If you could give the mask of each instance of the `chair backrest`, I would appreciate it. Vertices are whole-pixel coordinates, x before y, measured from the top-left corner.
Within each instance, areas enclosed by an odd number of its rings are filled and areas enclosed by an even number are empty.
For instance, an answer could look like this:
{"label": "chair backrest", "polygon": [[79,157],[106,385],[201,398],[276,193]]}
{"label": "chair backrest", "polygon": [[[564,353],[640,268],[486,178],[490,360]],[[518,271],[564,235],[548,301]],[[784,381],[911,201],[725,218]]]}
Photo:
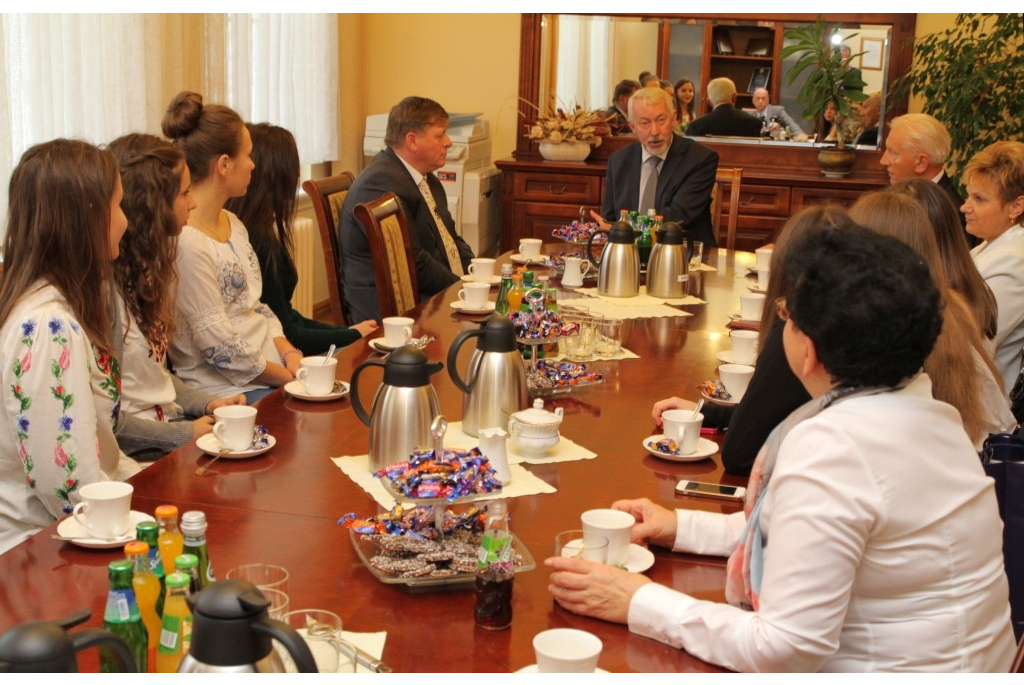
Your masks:
{"label": "chair backrest", "polygon": [[341,210],[349,189],[355,177],[348,171],[336,175],[314,180],[307,180],[302,185],[303,189],[311,199],[317,220],[324,255],[327,286],[334,323],[341,325],[352,325],[345,314],[344,299],[340,279],[342,266],[338,242],[338,228],[340,224]]}
{"label": "chair backrest", "polygon": [[406,215],[396,195],[389,192],[375,200],[356,205],[354,212],[356,218],[365,228],[373,262],[375,282],[380,303],[381,318],[403,314],[419,302],[418,288],[415,262]]}
{"label": "chair backrest", "polygon": [[736,238],[741,181],[743,172],[742,168],[718,168],[716,176],[716,183],[713,191],[712,218],[713,233],[721,246],[722,242],[720,230],[722,195],[719,191],[719,184],[726,182],[730,183],[730,193],[728,209],[727,230],[725,245],[728,250],[734,250]]}

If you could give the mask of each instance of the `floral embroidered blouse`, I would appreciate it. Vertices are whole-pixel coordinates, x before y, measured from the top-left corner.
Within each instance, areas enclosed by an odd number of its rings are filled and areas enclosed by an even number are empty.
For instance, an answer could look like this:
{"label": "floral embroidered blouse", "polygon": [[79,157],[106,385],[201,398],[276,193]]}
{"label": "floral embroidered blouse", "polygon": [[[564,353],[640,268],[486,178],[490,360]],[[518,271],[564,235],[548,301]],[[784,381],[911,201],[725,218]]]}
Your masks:
{"label": "floral embroidered blouse", "polygon": [[105,480],[123,480],[140,470],[137,463],[120,453],[112,431],[120,405],[120,380],[118,359],[96,350],[71,313],[64,298],[51,286],[41,283],[20,301],[0,330],[0,354],[4,411],[0,429],[0,553],[72,511],[82,485]]}
{"label": "floral embroidered blouse", "polygon": [[235,214],[228,213],[232,233],[225,244],[213,240],[197,229],[186,225],[179,238],[177,263],[179,278],[175,307],[175,328],[169,352],[176,374],[189,385],[221,397],[233,396],[241,392],[268,387],[253,380],[265,370],[267,359],[279,359],[273,338],[285,336],[281,324],[269,307],[261,302],[262,278],[257,258],[249,242],[247,231]]}

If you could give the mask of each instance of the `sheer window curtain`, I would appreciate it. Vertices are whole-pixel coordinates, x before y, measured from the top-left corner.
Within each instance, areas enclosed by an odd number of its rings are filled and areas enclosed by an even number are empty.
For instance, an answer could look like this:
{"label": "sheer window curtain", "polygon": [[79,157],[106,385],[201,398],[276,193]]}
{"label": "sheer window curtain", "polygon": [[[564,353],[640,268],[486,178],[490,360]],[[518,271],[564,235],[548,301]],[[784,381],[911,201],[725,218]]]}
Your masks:
{"label": "sheer window curtain", "polygon": [[590,17],[566,15],[559,18],[558,51],[556,86],[557,107],[572,107],[575,103],[590,109],[604,109],[611,100],[609,88],[610,17]]}
{"label": "sheer window curtain", "polygon": [[286,127],[295,135],[303,164],[340,158],[337,78],[338,60],[337,19],[335,15],[215,14],[198,15],[162,14],[0,14],[0,72],[4,80],[0,111],[0,239],[6,230],[7,188],[11,172],[24,151],[34,144],[60,137],[81,138],[100,145],[128,132],[145,131],[160,135],[159,125],[169,98],[182,89],[201,91],[207,101],[229,104],[248,121],[265,121]]}

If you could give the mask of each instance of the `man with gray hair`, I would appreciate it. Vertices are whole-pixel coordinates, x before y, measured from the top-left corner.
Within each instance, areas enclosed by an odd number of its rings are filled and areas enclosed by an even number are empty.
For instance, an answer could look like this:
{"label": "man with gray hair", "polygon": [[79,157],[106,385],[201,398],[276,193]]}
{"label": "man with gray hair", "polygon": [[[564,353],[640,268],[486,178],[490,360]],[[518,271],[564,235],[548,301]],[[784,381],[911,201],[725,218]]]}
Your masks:
{"label": "man with gray hair", "polygon": [[614,152],[608,159],[605,188],[601,214],[592,211],[593,218],[604,223],[617,220],[621,209],[634,210],[644,214],[651,208],[666,221],[679,221],[690,232],[692,239],[704,241],[707,246],[717,245],[711,223],[711,192],[715,182],[719,156],[715,151],[673,133],[675,122],[673,98],[658,87],[638,89],[628,102],[630,126],[639,141]]}
{"label": "man with gray hair", "polygon": [[713,108],[712,112],[693,121],[687,129],[687,136],[731,136],[760,137],[762,125],[761,120],[736,108],[736,86],[730,78],[721,77],[711,80],[707,87],[707,94]]}
{"label": "man with gray hair", "polygon": [[[951,151],[951,138],[945,126],[933,116],[923,113],[911,113],[894,118],[890,123],[889,133],[885,140],[885,151],[881,159],[881,165],[886,168],[891,183],[913,178],[921,178],[932,181],[942,188],[953,203],[961,217],[961,223],[966,224],[960,210],[963,200],[950,177],[944,172],[944,164]],[[965,233],[969,242],[976,245],[979,241]]]}

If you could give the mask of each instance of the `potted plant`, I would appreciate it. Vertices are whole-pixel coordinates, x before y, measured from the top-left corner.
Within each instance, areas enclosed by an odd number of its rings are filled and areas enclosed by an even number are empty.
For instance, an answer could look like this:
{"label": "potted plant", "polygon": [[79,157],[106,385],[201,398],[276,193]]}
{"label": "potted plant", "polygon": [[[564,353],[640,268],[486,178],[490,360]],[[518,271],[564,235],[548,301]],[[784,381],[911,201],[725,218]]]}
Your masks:
{"label": "potted plant", "polygon": [[845,175],[854,164],[854,151],[848,147],[858,132],[859,116],[854,105],[868,98],[862,91],[866,84],[860,76],[859,70],[849,68],[839,51],[832,47],[827,23],[820,14],[814,24],[786,30],[785,37],[789,43],[779,52],[782,59],[796,55],[797,61],[787,74],[788,81],[791,85],[802,73],[810,71],[796,98],[805,106],[803,116],[818,122],[830,104],[835,108],[836,144],[835,149],[823,148],[819,156],[819,163],[826,175]]}
{"label": "potted plant", "polygon": [[603,136],[609,135],[608,119],[601,110],[588,110],[577,104],[570,109],[556,108],[554,112],[545,116],[538,116],[534,123],[527,125],[526,137],[531,140],[539,140],[539,152],[545,159],[561,161],[583,161],[590,154],[591,148],[601,145]]}
{"label": "potted plant", "polygon": [[955,180],[969,160],[992,143],[1002,140],[1024,140],[1024,119],[1021,115],[1020,79],[1024,71],[1024,25],[1019,14],[957,14],[954,28],[924,36],[915,41],[912,67],[893,89],[897,97],[905,97],[908,92],[926,99],[922,110],[944,123],[952,139],[950,165]]}

